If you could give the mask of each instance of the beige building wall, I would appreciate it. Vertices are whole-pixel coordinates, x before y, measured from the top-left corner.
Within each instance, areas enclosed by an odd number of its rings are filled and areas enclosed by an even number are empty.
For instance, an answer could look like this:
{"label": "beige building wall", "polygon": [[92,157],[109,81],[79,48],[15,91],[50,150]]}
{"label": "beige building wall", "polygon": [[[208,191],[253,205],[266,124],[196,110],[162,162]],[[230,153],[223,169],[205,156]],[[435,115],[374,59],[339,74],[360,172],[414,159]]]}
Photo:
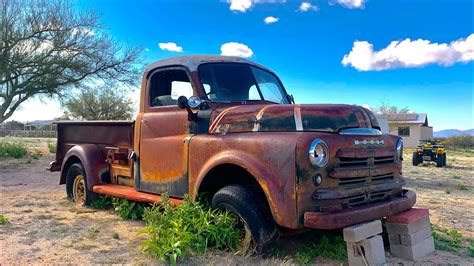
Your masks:
{"label": "beige building wall", "polygon": [[[422,134],[421,125],[417,124],[391,124],[393,123],[389,124],[390,130],[390,134],[397,135],[398,135],[398,128],[401,127],[409,127],[410,135],[408,136],[401,136],[404,142],[404,146],[407,147],[415,147],[419,145],[419,141],[421,138]],[[431,129],[431,135],[432,133],[432,127]]]}

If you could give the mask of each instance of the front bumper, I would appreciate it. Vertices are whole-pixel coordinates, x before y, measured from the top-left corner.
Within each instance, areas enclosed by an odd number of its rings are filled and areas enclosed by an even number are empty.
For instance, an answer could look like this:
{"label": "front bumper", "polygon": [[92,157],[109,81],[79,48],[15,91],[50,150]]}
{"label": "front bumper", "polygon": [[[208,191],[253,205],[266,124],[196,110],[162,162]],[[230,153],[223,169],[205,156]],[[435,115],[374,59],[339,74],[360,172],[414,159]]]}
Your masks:
{"label": "front bumper", "polygon": [[404,190],[402,197],[397,198],[384,202],[380,202],[346,209],[341,211],[333,212],[306,212],[304,215],[304,226],[308,228],[319,229],[335,229],[342,228],[367,221],[373,220],[404,211],[411,208],[416,203],[416,196],[415,192],[408,190]]}

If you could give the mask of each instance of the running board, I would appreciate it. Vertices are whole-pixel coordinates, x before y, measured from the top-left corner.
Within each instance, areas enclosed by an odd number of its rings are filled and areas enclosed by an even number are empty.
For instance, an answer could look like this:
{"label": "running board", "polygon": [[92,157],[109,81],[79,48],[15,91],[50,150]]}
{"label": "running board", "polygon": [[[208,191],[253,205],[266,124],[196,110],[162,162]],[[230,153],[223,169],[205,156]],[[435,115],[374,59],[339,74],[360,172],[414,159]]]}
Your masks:
{"label": "running board", "polygon": [[[160,202],[162,198],[160,195],[153,194],[149,193],[140,192],[136,191],[133,187],[111,184],[106,184],[104,185],[97,185],[93,187],[93,192],[100,194],[126,199],[139,202],[154,203]],[[170,198],[170,202],[174,205],[182,204],[183,199]]]}

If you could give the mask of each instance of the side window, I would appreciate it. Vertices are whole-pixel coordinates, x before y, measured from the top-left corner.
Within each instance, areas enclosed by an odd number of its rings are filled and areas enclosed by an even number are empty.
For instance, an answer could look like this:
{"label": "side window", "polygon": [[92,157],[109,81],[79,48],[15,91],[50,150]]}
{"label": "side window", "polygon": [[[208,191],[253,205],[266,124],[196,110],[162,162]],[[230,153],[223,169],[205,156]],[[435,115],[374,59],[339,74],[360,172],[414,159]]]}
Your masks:
{"label": "side window", "polygon": [[410,128],[408,127],[399,127],[398,130],[398,135],[401,136],[410,136]]}
{"label": "side window", "polygon": [[150,85],[150,104],[152,107],[159,106],[164,106],[177,105],[177,100],[180,96],[184,96],[189,97],[193,96],[193,89],[191,84],[185,71],[178,69],[174,69],[172,70],[166,70],[157,72],[152,75]]}
{"label": "side window", "polygon": [[261,100],[260,94],[259,93],[255,85],[252,85],[249,90],[249,95],[248,99],[251,100]]}

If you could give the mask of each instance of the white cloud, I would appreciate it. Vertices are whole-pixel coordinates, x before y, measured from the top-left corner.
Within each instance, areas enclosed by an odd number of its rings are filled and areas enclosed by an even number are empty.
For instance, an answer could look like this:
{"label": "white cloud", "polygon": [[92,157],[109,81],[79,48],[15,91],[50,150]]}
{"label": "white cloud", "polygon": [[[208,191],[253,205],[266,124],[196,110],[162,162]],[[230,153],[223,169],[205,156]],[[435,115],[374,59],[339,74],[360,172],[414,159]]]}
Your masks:
{"label": "white cloud", "polygon": [[253,52],[247,45],[235,42],[230,42],[223,44],[221,47],[221,55],[232,56],[238,56],[246,58],[253,56]]}
{"label": "white cloud", "polygon": [[285,0],[226,0],[227,3],[230,3],[230,7],[229,9],[233,11],[244,12],[251,8],[256,4],[261,3],[283,3],[287,1]]}
{"label": "white cloud", "polygon": [[268,16],[270,17],[266,17],[264,20],[265,24],[269,24],[274,23],[279,21],[279,18],[274,17],[272,16]]}
{"label": "white cloud", "polygon": [[159,47],[160,49],[175,52],[183,52],[183,48],[182,47],[177,45],[178,44],[171,42],[167,42],[169,43],[159,43]]}
{"label": "white cloud", "polygon": [[343,6],[344,7],[351,9],[356,8],[363,8],[366,1],[368,0],[335,0],[335,2]]}
{"label": "white cloud", "polygon": [[230,10],[235,11],[245,12],[252,7],[253,3],[253,1],[251,0],[229,0],[226,2],[230,3]]}
{"label": "white cloud", "polygon": [[317,11],[320,9],[315,5],[314,5],[309,2],[302,2],[299,7],[298,10],[302,12],[313,11]]}
{"label": "white cloud", "polygon": [[449,66],[459,62],[468,62],[474,60],[474,34],[470,34],[467,38],[463,38],[449,43],[432,43],[428,40],[424,40],[420,39],[416,40],[406,39],[402,41],[393,41],[385,48],[375,52],[372,44],[366,41],[355,41],[352,48],[351,52],[343,57],[342,64],[345,66],[351,66],[360,71],[383,70],[398,68],[407,68],[420,67],[431,64],[437,64],[443,66]]}
{"label": "white cloud", "polygon": [[149,48],[145,48],[145,51],[148,52],[151,50]]}

